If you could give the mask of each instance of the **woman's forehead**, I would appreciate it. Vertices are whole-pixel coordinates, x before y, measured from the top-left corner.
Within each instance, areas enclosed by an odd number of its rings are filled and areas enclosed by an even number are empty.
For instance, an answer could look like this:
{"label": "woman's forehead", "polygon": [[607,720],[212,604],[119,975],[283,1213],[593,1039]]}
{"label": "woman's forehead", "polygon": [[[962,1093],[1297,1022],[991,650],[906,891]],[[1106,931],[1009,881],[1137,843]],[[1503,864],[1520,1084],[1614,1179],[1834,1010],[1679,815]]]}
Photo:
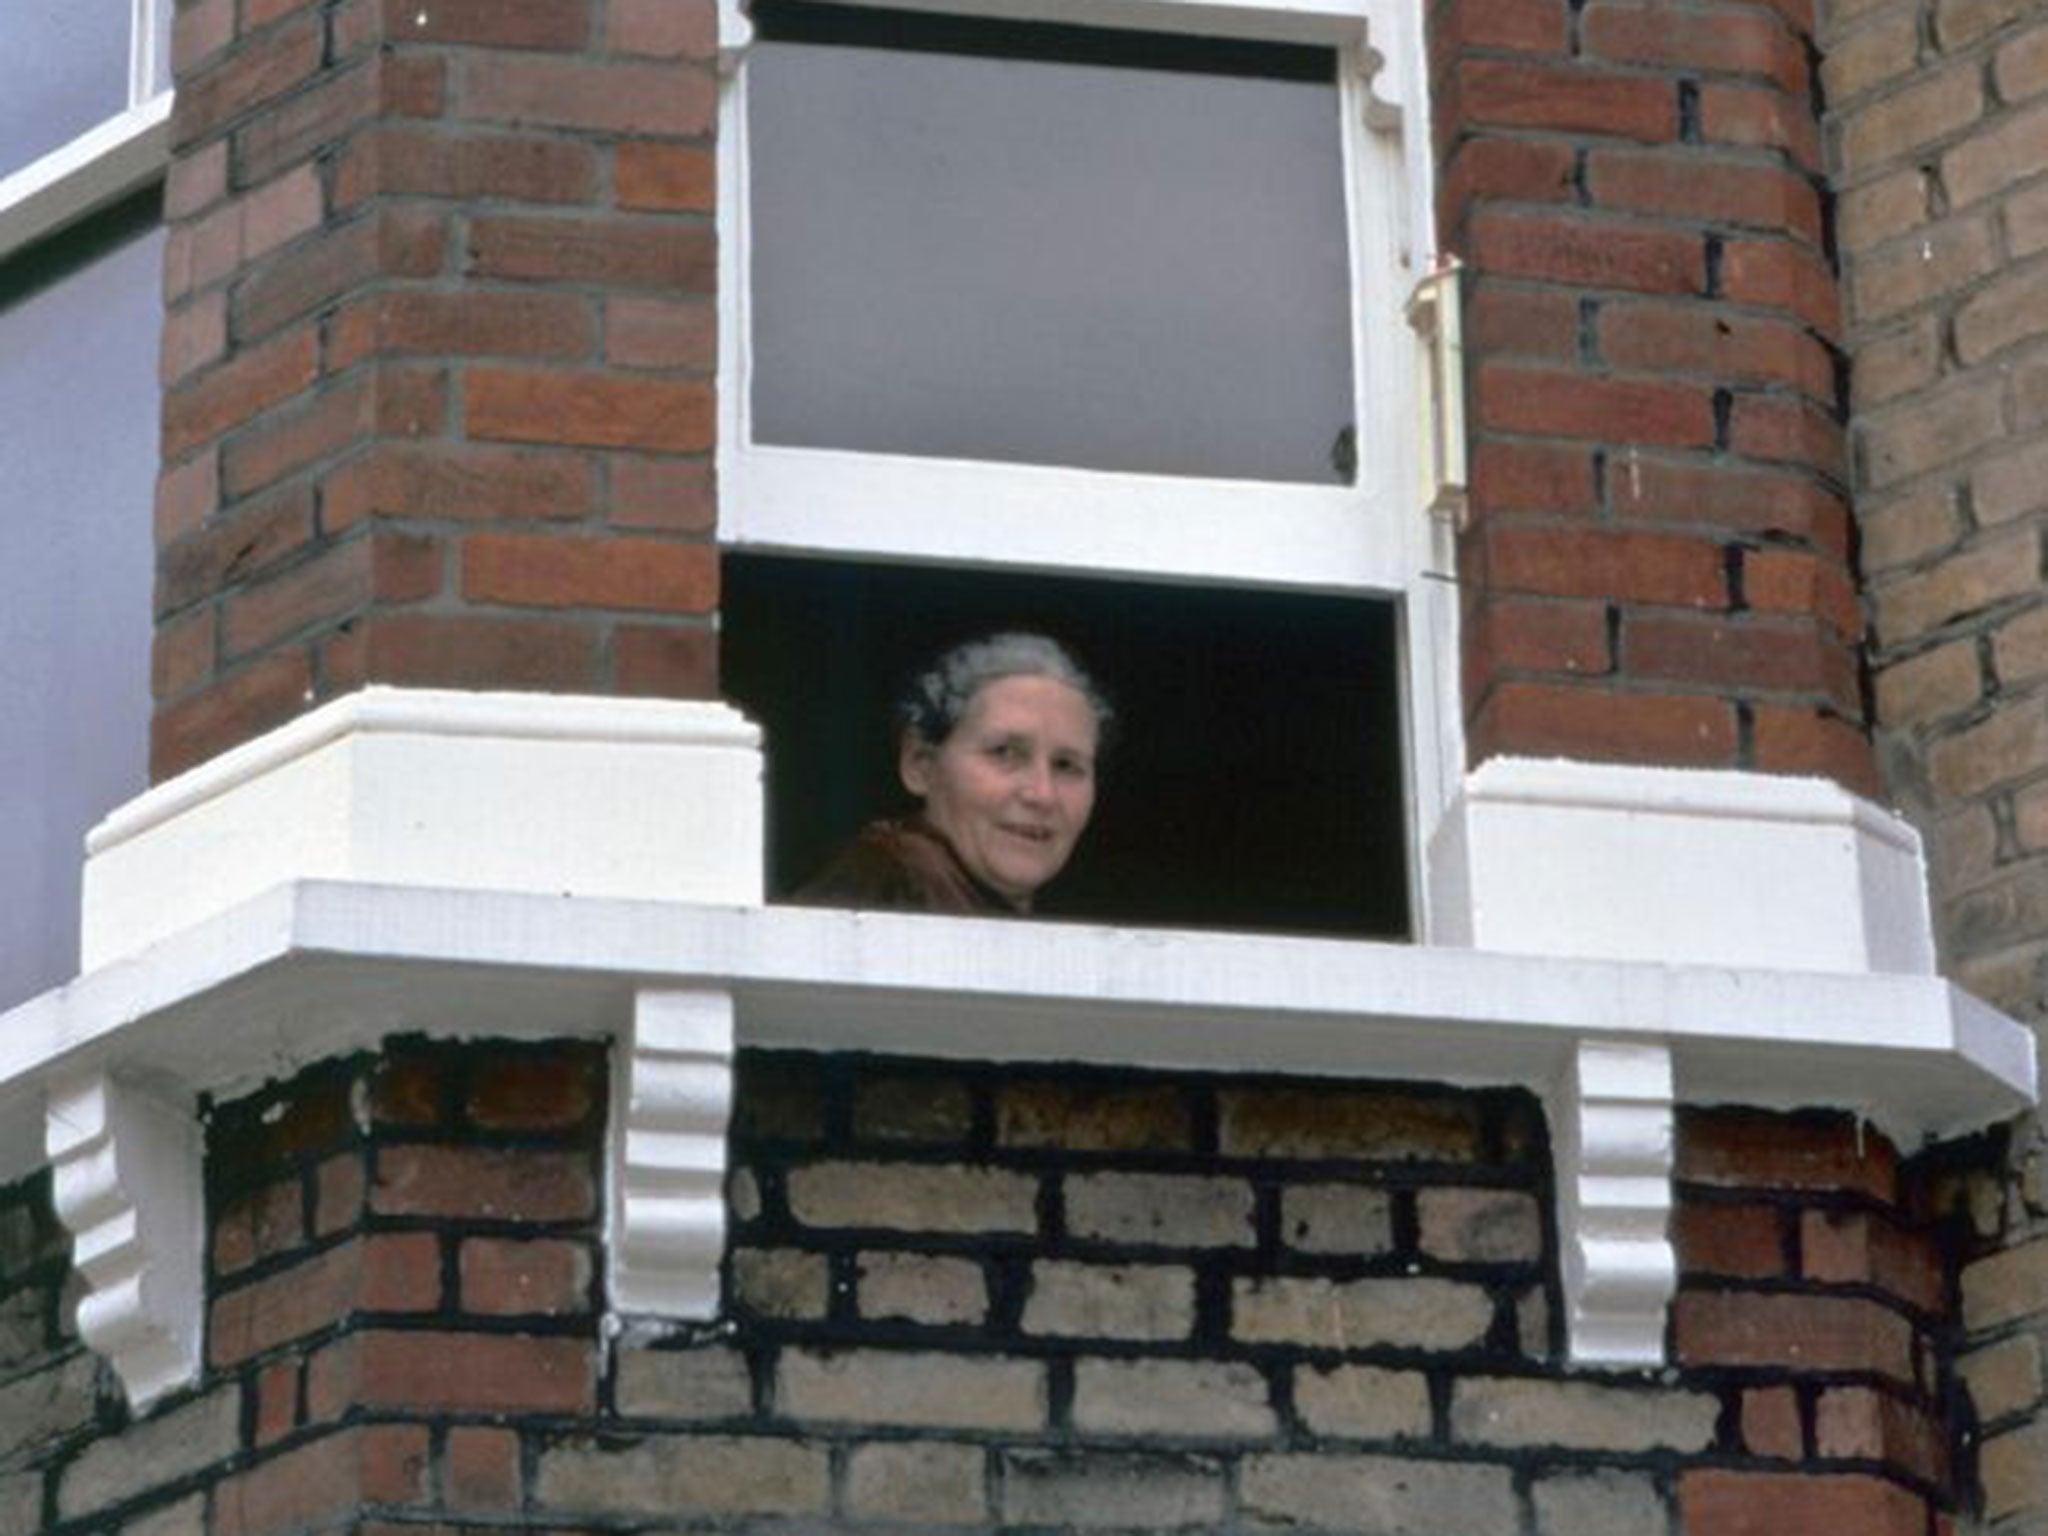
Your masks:
{"label": "woman's forehead", "polygon": [[978,689],[970,700],[963,724],[1009,728],[1029,728],[1078,737],[1092,745],[1099,727],[1094,709],[1084,694],[1061,680],[1042,675],[1018,674],[991,680]]}

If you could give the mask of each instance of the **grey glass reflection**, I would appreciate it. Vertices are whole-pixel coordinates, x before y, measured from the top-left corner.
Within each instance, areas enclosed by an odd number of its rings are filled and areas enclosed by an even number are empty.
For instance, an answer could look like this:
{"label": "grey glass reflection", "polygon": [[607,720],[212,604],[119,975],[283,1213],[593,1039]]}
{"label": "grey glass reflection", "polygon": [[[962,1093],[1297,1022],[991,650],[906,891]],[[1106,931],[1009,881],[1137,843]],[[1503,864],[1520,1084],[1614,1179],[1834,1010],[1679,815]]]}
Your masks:
{"label": "grey glass reflection", "polygon": [[1352,416],[1347,245],[1335,84],[762,41],[749,59],[755,441],[1193,475],[1331,482],[1333,444]]}
{"label": "grey glass reflection", "polygon": [[12,173],[127,107],[131,0],[0,0],[0,177]]}
{"label": "grey glass reflection", "polygon": [[76,971],[82,835],[108,810],[146,787],[152,550],[151,505],[157,458],[159,301],[162,237],[154,232],[121,246],[55,284],[0,310],[0,1010],[64,980]]}

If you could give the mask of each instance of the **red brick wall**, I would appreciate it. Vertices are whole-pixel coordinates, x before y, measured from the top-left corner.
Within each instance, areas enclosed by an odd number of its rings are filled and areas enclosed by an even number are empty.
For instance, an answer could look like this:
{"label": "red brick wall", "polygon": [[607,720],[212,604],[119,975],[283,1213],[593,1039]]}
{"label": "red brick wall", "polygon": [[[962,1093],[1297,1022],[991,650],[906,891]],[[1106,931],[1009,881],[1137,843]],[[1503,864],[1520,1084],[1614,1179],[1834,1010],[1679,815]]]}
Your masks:
{"label": "red brick wall", "polygon": [[395,1533],[421,1520],[535,1524],[571,1536],[653,1522],[767,1532],[796,1519],[912,1524],[1367,1528],[1482,1536],[1683,1529],[1695,1536],[1838,1529],[1862,1536],[1930,1536],[1929,1511],[1951,1507],[1945,1339],[1951,1275],[1889,1146],[1838,1118],[1694,1112],[1683,1120],[1675,1366],[1661,1373],[1566,1371],[1557,1358],[1547,1156],[1537,1105],[1525,1094],[781,1055],[747,1056],[739,1084],[726,1319],[607,1351],[598,1330],[604,1055],[592,1047],[397,1044],[385,1055],[326,1066],[211,1114],[208,1377],[132,1425],[58,1324],[62,1274],[40,1185],[1,1200],[0,1504],[25,1536],[140,1529],[232,1536],[337,1529],[361,1509],[367,1530]]}
{"label": "red brick wall", "polygon": [[1655,4],[1440,0],[1430,8],[1442,243],[1469,265],[1466,329],[1473,488],[1460,565],[1466,600],[1465,706],[1474,758],[1506,753],[1827,774],[1860,791],[1874,788],[1858,659],[1862,622],[1850,557],[1845,446],[1837,381],[1840,326],[1809,69],[1813,17],[1800,0],[1733,0],[1676,11]]}
{"label": "red brick wall", "polygon": [[709,0],[449,0],[424,7],[376,0],[200,0],[179,10],[168,239],[153,764],[161,778],[363,682],[691,695],[715,692],[716,556],[709,542],[714,404],[713,13]]}

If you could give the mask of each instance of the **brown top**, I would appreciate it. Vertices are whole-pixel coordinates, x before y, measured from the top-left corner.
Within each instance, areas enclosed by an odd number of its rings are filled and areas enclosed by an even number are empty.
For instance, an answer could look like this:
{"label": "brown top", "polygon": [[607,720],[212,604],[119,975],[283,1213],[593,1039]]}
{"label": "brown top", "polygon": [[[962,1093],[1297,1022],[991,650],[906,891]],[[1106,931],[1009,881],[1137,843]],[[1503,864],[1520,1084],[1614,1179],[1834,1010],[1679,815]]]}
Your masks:
{"label": "brown top", "polygon": [[920,816],[871,821],[827,863],[823,870],[795,892],[791,899],[796,904],[972,915],[1019,915],[1024,910],[977,880],[964,868],[947,839]]}

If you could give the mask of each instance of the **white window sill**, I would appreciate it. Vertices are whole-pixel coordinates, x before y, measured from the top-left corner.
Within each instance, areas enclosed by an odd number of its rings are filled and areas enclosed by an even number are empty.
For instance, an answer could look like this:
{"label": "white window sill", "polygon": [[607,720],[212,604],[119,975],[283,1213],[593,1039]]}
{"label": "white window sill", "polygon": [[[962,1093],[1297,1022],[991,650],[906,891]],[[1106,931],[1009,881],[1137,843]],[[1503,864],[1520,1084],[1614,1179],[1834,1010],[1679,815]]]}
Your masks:
{"label": "white window sill", "polygon": [[0,181],[0,261],[162,177],[169,163],[168,128],[173,93],[166,91],[120,113]]}

